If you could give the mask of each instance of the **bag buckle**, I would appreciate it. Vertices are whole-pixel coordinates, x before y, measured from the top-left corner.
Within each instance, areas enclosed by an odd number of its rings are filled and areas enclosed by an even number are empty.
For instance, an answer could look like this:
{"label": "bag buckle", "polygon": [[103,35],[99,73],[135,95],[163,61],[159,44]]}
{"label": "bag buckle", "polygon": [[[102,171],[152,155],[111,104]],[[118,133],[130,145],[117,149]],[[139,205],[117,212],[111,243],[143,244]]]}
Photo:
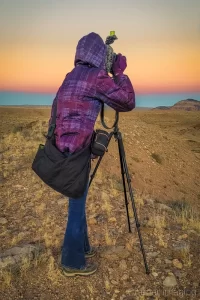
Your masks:
{"label": "bag buckle", "polygon": [[51,138],[54,132],[56,125],[57,124],[51,124],[48,131],[47,138]]}

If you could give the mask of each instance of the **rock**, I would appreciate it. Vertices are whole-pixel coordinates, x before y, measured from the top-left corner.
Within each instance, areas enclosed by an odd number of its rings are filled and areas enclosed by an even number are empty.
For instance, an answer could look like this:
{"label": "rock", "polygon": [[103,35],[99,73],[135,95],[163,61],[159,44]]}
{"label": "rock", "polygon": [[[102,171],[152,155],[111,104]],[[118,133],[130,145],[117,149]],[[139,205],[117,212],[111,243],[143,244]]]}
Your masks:
{"label": "rock", "polygon": [[157,299],[159,298],[152,298],[153,295],[154,296],[155,293],[150,290],[146,290],[148,291],[144,291],[143,295],[147,297],[151,297],[151,298],[148,298],[149,300],[152,299],[150,300]]}
{"label": "rock", "polygon": [[193,282],[193,286],[196,288],[200,287],[199,286],[199,282]]}
{"label": "rock", "polygon": [[3,225],[7,224],[8,222],[6,218],[0,218],[0,224]]}
{"label": "rock", "polygon": [[26,189],[28,189],[22,185],[15,185],[12,187],[14,187],[21,190]]}
{"label": "rock", "polygon": [[112,268],[108,267],[107,269],[110,275],[111,274],[112,274],[116,271]]}
{"label": "rock", "polygon": [[16,264],[14,263],[16,263],[14,258],[10,256],[4,258],[0,258],[0,270],[4,269],[8,267],[10,267],[14,265]]}
{"label": "rock", "polygon": [[134,266],[132,269],[133,273],[138,273],[139,270],[137,266]]}
{"label": "rock", "polygon": [[128,257],[128,261],[132,262],[133,260],[134,259],[130,257],[129,259]]}
{"label": "rock", "polygon": [[88,223],[90,225],[92,225],[97,224],[97,220],[94,218],[89,218]]}
{"label": "rock", "polygon": [[183,267],[182,263],[177,259],[173,259],[172,263],[174,264],[172,265],[178,269],[182,269]]}
{"label": "rock", "polygon": [[159,255],[159,253],[157,252],[150,252],[146,254],[149,256],[147,257],[153,258]]}
{"label": "rock", "polygon": [[121,260],[123,261],[120,261],[119,268],[122,270],[126,270],[127,269],[127,265],[125,260]]}
{"label": "rock", "polygon": [[152,272],[152,275],[155,277],[159,276],[158,275],[158,273],[154,272]]}
{"label": "rock", "polygon": [[130,252],[125,248],[123,247],[125,246],[109,246],[109,248],[105,249],[100,254],[100,256],[109,260],[116,260],[128,258],[130,256]]}
{"label": "rock", "polygon": [[145,199],[146,204],[152,206],[156,205],[155,204],[155,201],[152,199]]}
{"label": "rock", "polygon": [[28,246],[18,247],[14,247],[5,251],[4,253],[0,254],[1,259],[3,257],[11,256],[20,255],[26,255],[32,253],[32,249],[33,249],[32,245],[26,245]]}
{"label": "rock", "polygon": [[182,234],[184,235],[180,235],[178,238],[178,240],[187,239],[188,235],[186,234]]}
{"label": "rock", "polygon": [[127,281],[129,278],[128,274],[124,274],[121,278],[120,280],[123,281]]}
{"label": "rock", "polygon": [[156,263],[161,264],[162,262],[163,261],[159,258],[157,258],[155,259]]}
{"label": "rock", "polygon": [[32,260],[37,256],[38,256],[41,251],[42,251],[42,247],[39,245],[34,245],[28,244],[21,247],[14,247],[5,251],[5,252],[0,254],[0,269],[3,269],[8,267],[12,267],[14,265],[18,265],[16,264],[21,263],[26,259]]}
{"label": "rock", "polygon": [[171,212],[174,210],[172,208],[164,204],[160,203],[157,204],[158,209],[165,211]]}
{"label": "rock", "polygon": [[181,279],[182,278],[186,276],[186,274],[185,273],[180,271],[181,270],[176,270],[175,269],[174,274],[176,277]]}
{"label": "rock", "polygon": [[112,217],[107,220],[112,223],[114,222],[117,222],[116,218],[114,217]]}
{"label": "rock", "polygon": [[165,264],[172,264],[172,261],[168,259],[166,259],[164,260]]}
{"label": "rock", "polygon": [[128,294],[132,294],[136,291],[134,290],[136,289],[130,288],[126,290],[125,293]]}
{"label": "rock", "polygon": [[170,275],[168,276],[167,276],[163,282],[163,285],[166,287],[173,287],[177,285],[177,281],[174,275]]}
{"label": "rock", "polygon": [[95,178],[95,184],[102,185],[103,184],[103,180],[99,179],[100,178]]}
{"label": "rock", "polygon": [[118,282],[115,280],[111,280],[111,283],[114,285],[118,285]]}
{"label": "rock", "polygon": [[67,204],[67,198],[65,199],[61,198],[63,199],[58,200],[57,203],[59,205],[63,205]]}

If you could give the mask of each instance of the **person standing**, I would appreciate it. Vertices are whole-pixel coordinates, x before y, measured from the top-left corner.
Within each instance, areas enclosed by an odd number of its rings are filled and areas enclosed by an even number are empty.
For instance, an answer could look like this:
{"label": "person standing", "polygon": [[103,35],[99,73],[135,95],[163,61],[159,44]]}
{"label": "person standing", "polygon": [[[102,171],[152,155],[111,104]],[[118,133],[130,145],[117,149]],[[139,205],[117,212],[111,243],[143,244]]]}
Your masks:
{"label": "person standing", "polygon": [[[135,109],[135,93],[131,82],[128,76],[124,74],[127,64],[126,57],[119,53],[114,60],[114,54],[112,48],[107,46],[102,39],[97,33],[91,32],[80,39],[77,44],[74,63],[74,67],[71,72],[67,74],[57,93],[57,110],[55,134],[56,138],[56,147],[67,156],[77,152],[90,144],[96,120],[101,108],[101,103],[104,103],[118,112],[127,112]],[[91,247],[89,242],[85,209],[88,190],[88,186],[83,195],[77,199],[69,198],[68,216],[68,220],[62,248],[61,259],[61,268],[64,275],[69,276],[81,275],[85,276],[93,274],[97,269],[97,264],[92,264],[87,262],[87,258],[94,256],[96,252],[95,248]],[[54,100],[51,113],[50,122],[52,117],[55,106],[55,100]],[[110,72],[113,76],[109,77]]]}

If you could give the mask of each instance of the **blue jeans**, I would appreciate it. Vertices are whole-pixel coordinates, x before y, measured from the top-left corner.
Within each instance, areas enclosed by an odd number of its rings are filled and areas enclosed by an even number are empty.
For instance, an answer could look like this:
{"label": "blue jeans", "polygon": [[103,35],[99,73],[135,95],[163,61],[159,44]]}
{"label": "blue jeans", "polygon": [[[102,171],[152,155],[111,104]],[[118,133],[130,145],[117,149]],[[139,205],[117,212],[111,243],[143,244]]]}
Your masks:
{"label": "blue jeans", "polygon": [[85,252],[90,251],[90,246],[88,238],[88,234],[86,216],[85,210],[86,200],[88,192],[88,186],[83,196],[77,199],[69,198],[68,217],[67,227],[66,229],[62,251],[61,262],[62,266],[79,269],[84,268],[86,264]]}

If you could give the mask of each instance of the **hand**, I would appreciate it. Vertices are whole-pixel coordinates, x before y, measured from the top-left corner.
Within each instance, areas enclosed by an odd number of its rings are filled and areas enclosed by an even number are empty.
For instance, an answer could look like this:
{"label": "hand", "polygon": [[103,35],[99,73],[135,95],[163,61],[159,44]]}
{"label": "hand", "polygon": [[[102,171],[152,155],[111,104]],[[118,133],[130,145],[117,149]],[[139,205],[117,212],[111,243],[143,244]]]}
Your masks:
{"label": "hand", "polygon": [[122,74],[123,74],[123,73],[127,66],[126,57],[119,53],[117,56],[116,60],[114,62],[112,67],[113,75],[116,76]]}

